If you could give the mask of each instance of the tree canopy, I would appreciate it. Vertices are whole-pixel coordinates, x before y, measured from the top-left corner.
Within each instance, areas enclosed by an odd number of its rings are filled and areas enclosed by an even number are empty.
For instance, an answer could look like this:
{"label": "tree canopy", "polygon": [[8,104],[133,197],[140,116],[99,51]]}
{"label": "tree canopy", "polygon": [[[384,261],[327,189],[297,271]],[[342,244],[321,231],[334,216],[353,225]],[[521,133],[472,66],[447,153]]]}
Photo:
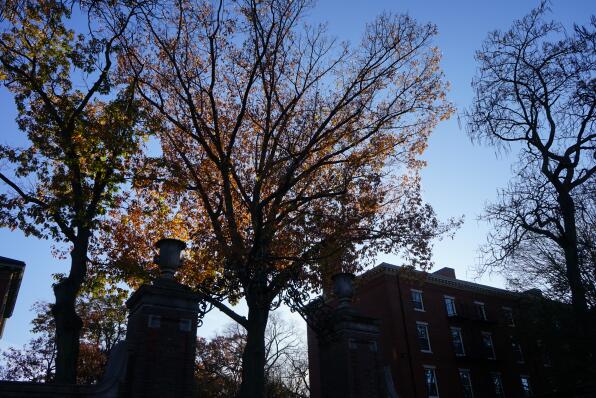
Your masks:
{"label": "tree canopy", "polygon": [[[545,239],[558,246],[564,255],[567,277],[575,306],[582,312],[586,309],[585,292],[580,281],[580,263],[577,227],[578,220],[594,208],[594,176],[596,172],[595,151],[596,135],[594,131],[596,119],[596,80],[594,74],[596,63],[595,38],[596,19],[592,18],[592,26],[577,27],[568,33],[561,24],[545,20],[545,15],[548,11],[547,3],[543,3],[528,15],[514,23],[507,32],[491,32],[477,56],[479,66],[478,75],[472,83],[476,93],[474,102],[468,113],[468,128],[472,137],[501,147],[519,144],[519,161],[514,167],[515,177],[508,187],[502,191],[501,200],[487,208],[487,217],[495,227],[489,239],[487,262],[499,266],[508,261],[514,262],[519,249],[531,246],[534,239]],[[585,225],[589,231],[594,225]]]}
{"label": "tree canopy", "polygon": [[[264,394],[266,353],[265,334],[270,311],[283,303],[299,310],[335,271],[357,272],[370,263],[378,252],[400,253],[408,264],[426,269],[431,265],[431,242],[454,225],[439,223],[432,208],[421,200],[419,170],[425,165],[421,158],[433,127],[453,112],[446,98],[447,83],[439,66],[440,54],[432,42],[437,31],[433,24],[420,24],[407,15],[383,14],[365,26],[362,40],[354,45],[329,37],[324,26],[309,24],[305,17],[312,4],[306,0],[244,0],[218,4],[204,0],[175,0],[163,2],[22,2],[2,14],[7,23],[0,40],[0,77],[16,99],[19,126],[31,144],[26,148],[2,147],[0,156],[15,167],[0,176],[8,189],[0,194],[0,224],[72,244],[70,272],[55,285],[56,302],[53,306],[58,346],[57,380],[74,382],[81,321],[75,311],[75,299],[88,273],[88,257],[107,261],[98,270],[136,285],[152,274],[151,247],[159,237],[179,237],[190,243],[180,280],[198,292],[206,303],[222,311],[246,329],[240,396],[257,397]],[[77,3],[90,21],[87,34],[79,34],[67,24]],[[159,146],[141,154],[141,136],[149,132]],[[134,174],[131,195],[121,196],[118,189]],[[240,314],[230,305],[245,299],[249,314]],[[126,203],[126,212],[116,208]]]}
{"label": "tree canopy", "polygon": [[[18,1],[9,3],[3,10],[0,23],[0,81],[13,95],[17,110],[17,123],[25,145],[0,145],[0,158],[3,162],[0,172],[0,226],[21,229],[25,234],[65,243],[70,251],[71,264],[69,273],[54,285],[56,300],[52,307],[56,325],[57,361],[56,380],[64,382],[75,382],[81,320],[75,310],[76,297],[87,276],[88,249],[101,218],[116,204],[120,187],[130,175],[133,155],[137,154],[141,145],[142,130],[139,126],[140,113],[134,97],[134,84],[121,81],[113,73],[117,40],[121,36],[133,13],[113,13],[110,26],[102,26],[93,3],[75,7],[80,3],[65,1]],[[88,19],[87,30],[71,28],[73,10]]]}
{"label": "tree canopy", "polygon": [[467,113],[469,133],[473,139],[484,141],[501,148],[513,148],[519,152],[518,162],[513,166],[514,176],[508,187],[500,191],[499,200],[487,207],[485,217],[493,226],[484,249],[486,267],[514,273],[513,282],[528,280],[547,282],[546,287],[560,290],[550,292],[561,297],[569,297],[577,319],[576,355],[592,364],[596,349],[592,338],[596,325],[596,320],[588,307],[592,304],[596,271],[594,259],[594,225],[596,158],[596,17],[592,17],[590,24],[568,30],[560,23],[547,20],[548,2],[543,2],[522,19],[515,21],[509,30],[491,32],[476,56],[479,65],[478,73],[472,84],[475,91],[474,101]]}
{"label": "tree canopy", "polygon": [[[329,37],[323,26],[312,26],[304,19],[311,2],[300,0],[239,1],[230,3],[183,0],[146,5],[121,41],[126,49],[120,61],[138,87],[138,92],[161,146],[159,156],[147,156],[135,182],[136,196],[128,212],[113,226],[117,239],[107,242],[112,258],[119,258],[117,271],[144,272],[147,256],[152,231],[173,230],[171,234],[186,239],[190,245],[182,280],[203,295],[204,299],[247,329],[242,396],[262,396],[264,359],[263,337],[269,311],[284,302],[295,308],[321,287],[324,276],[340,270],[357,271],[379,251],[402,253],[408,262],[426,269],[430,264],[430,241],[448,228],[438,222],[431,207],[421,201],[418,171],[424,165],[420,158],[435,123],[451,115],[452,107],[445,99],[447,84],[439,67],[440,54],[432,42],[437,30],[433,24],[419,24],[409,16],[385,14],[366,25],[362,40],[354,46]],[[246,299],[249,316],[243,316],[225,303]]]}

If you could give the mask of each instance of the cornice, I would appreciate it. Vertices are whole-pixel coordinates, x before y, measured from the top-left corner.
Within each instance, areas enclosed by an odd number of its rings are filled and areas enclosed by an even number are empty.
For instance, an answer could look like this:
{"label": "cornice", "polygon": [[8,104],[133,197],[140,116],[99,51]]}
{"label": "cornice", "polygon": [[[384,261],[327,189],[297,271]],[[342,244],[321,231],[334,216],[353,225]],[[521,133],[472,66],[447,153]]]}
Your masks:
{"label": "cornice", "polygon": [[416,270],[407,270],[399,266],[387,263],[382,263],[358,276],[358,280],[367,280],[379,274],[392,275],[398,275],[406,272],[410,272],[422,277],[425,283],[429,283],[461,290],[508,297],[515,298],[520,297],[520,293],[494,287],[456,279]]}

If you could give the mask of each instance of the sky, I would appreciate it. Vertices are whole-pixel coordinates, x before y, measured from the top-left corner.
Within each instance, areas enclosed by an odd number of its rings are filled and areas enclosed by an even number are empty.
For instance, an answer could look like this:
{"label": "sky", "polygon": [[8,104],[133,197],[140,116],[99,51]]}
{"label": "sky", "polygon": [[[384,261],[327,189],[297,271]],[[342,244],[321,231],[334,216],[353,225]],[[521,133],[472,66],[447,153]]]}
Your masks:
{"label": "sky", "polygon": [[[506,30],[515,19],[521,18],[540,2],[536,0],[320,0],[309,13],[308,21],[328,23],[328,32],[339,39],[358,43],[366,22],[383,12],[407,13],[421,23],[432,22],[438,26],[439,34],[435,41],[443,55],[441,65],[451,86],[449,97],[458,110],[450,120],[440,123],[431,136],[428,149],[423,156],[428,165],[422,172],[423,198],[433,206],[440,219],[464,216],[465,222],[452,239],[448,238],[436,244],[433,253],[435,269],[447,266],[456,269],[457,278],[471,280],[477,277],[475,267],[478,263],[478,248],[485,241],[488,228],[487,224],[478,220],[486,203],[495,200],[499,187],[505,187],[511,175],[510,166],[514,160],[512,155],[502,154],[498,156],[492,148],[471,143],[464,130],[464,120],[458,116],[472,103],[473,95],[470,84],[476,70],[474,52],[479,49],[488,32],[497,29]],[[0,349],[10,346],[21,346],[29,340],[30,322],[34,315],[30,310],[34,302],[40,300],[53,301],[51,273],[67,272],[68,261],[55,259],[51,254],[52,243],[25,236],[20,232],[0,228],[0,255],[24,261],[27,266],[13,315],[7,322],[0,345]],[[596,2],[592,0],[551,0],[551,17],[567,26],[574,24],[588,24],[591,14],[596,14]],[[5,88],[0,87],[0,143],[10,145],[20,142],[14,120],[16,113],[12,97]],[[198,333],[205,337],[210,337],[230,321],[226,316],[213,310],[206,318]],[[504,280],[496,274],[485,275],[475,281],[493,286],[504,287]],[[399,257],[380,255],[376,261],[400,264]],[[293,313],[292,318],[303,328]]]}

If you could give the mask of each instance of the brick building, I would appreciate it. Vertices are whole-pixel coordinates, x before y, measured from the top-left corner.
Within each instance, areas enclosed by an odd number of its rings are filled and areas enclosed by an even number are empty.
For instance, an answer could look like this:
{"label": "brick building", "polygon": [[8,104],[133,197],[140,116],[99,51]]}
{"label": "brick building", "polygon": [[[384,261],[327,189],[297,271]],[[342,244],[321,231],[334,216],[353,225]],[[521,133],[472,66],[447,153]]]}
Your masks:
{"label": "brick building", "polygon": [[[391,385],[399,397],[482,397],[520,397],[550,393],[553,387],[547,382],[550,364],[538,336],[529,337],[519,329],[527,315],[524,309],[527,296],[537,296],[535,291],[522,294],[457,279],[453,268],[443,268],[433,273],[423,273],[384,263],[357,278],[353,306],[361,313],[379,320],[380,328],[378,356],[386,385]],[[322,375],[318,358],[319,346],[313,331],[309,329],[309,352],[312,398],[321,398]]]}
{"label": "brick building", "polygon": [[8,318],[12,315],[25,267],[25,263],[21,261],[5,257],[0,256],[0,337],[2,337],[6,318]]}

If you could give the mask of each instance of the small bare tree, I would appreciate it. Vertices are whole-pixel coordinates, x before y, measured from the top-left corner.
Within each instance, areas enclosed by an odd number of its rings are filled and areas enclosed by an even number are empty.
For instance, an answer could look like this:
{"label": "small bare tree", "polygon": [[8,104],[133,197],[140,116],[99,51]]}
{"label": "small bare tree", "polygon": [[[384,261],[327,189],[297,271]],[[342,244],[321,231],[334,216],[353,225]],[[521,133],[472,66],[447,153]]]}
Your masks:
{"label": "small bare tree", "polygon": [[[85,291],[77,300],[77,312],[81,314],[83,322],[79,355],[77,359],[77,384],[89,384],[98,382],[103,374],[110,353],[115,344],[124,339],[126,331],[126,323],[127,311],[124,302],[128,294],[126,290],[103,285],[92,290],[86,285]],[[55,381],[56,377],[57,346],[55,342],[55,323],[50,304],[43,302],[37,302],[32,308],[36,313],[30,332],[35,336],[21,348],[10,347],[0,353],[0,379],[5,380],[43,382],[47,383]]]}
{"label": "small bare tree", "polygon": [[[270,317],[265,336],[266,356],[265,377],[266,381],[265,390],[265,396],[273,398],[304,398],[309,396],[308,365],[306,343],[295,325],[283,318],[277,313],[273,313]],[[242,370],[242,355],[246,342],[246,332],[238,323],[228,325],[223,333],[208,341],[199,337],[197,356],[197,375],[200,381],[202,394],[210,396],[235,398],[240,386]]]}

